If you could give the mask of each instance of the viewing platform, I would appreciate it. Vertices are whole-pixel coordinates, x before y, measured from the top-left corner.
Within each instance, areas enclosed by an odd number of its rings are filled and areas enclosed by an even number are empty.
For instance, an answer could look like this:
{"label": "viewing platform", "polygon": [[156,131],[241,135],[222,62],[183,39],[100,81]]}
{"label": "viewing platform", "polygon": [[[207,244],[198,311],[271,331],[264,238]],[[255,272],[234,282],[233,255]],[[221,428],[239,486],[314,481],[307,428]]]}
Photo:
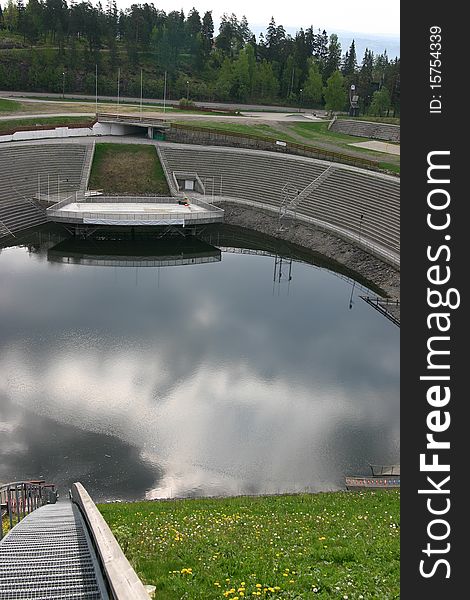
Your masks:
{"label": "viewing platform", "polygon": [[214,223],[221,223],[224,219],[224,210],[200,200],[188,202],[171,197],[157,197],[105,196],[85,197],[73,196],[60,201],[48,208],[46,212],[48,221],[82,225],[125,226],[129,227],[144,226],[179,226],[183,227]]}

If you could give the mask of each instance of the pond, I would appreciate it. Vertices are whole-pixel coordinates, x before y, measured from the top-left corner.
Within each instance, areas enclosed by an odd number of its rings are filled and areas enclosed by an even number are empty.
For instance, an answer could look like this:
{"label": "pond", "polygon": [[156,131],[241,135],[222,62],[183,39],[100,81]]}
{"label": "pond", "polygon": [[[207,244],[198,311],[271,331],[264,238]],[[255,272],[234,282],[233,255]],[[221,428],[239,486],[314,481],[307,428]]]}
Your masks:
{"label": "pond", "polygon": [[21,240],[21,244],[0,250],[0,482],[42,477],[57,484],[63,497],[72,481],[81,481],[95,500],[275,493],[291,491],[324,491],[344,488],[345,473],[367,472],[369,463],[386,464],[399,463],[399,329],[361,300],[362,286],[322,265],[320,260],[293,260],[269,238],[229,239],[223,226],[210,241],[112,240],[77,240],[47,229]]}

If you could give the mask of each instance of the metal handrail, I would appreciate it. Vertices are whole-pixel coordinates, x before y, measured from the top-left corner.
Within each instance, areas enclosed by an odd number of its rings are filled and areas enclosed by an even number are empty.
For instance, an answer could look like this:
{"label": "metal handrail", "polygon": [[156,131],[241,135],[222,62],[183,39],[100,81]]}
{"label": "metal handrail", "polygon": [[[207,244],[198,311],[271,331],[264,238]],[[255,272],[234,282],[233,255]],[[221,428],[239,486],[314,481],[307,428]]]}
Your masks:
{"label": "metal handrail", "polygon": [[43,505],[55,503],[58,497],[54,484],[48,484],[43,481],[17,481],[0,485],[1,524],[0,529],[0,541],[3,537],[3,519],[6,515],[10,528],[13,528],[14,522],[19,523],[21,519]]}

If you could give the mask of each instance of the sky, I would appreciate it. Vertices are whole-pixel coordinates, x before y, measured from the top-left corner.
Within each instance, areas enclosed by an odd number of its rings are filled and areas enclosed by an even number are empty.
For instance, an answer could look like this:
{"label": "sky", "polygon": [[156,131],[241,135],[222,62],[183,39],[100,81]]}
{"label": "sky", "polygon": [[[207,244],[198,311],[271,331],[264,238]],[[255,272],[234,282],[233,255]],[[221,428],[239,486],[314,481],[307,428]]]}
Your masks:
{"label": "sky", "polygon": [[[246,15],[251,28],[266,27],[272,15],[277,24],[281,24],[286,28],[303,28],[313,25],[315,29],[325,29],[329,32],[336,32],[343,31],[379,35],[398,36],[400,29],[400,0],[389,0],[386,4],[375,0],[361,0],[357,2],[350,0],[335,0],[334,4],[324,1],[315,3],[310,0],[269,1],[265,0],[238,0],[234,2],[230,0],[155,0],[156,7],[166,12],[183,9],[186,15],[193,6],[202,14],[208,10],[212,10],[214,21],[218,23],[221,15],[225,12],[229,14],[233,12],[239,17]],[[124,8],[143,0],[117,0],[118,6]]]}

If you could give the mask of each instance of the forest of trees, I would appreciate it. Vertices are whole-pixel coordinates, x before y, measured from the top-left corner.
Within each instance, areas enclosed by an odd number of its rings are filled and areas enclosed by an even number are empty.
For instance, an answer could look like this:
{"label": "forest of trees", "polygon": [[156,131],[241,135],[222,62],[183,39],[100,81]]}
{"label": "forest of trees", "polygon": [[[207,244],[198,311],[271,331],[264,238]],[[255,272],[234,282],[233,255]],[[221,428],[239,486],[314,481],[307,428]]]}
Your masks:
{"label": "forest of trees", "polygon": [[34,91],[95,93],[95,73],[98,68],[99,95],[116,95],[118,75],[121,95],[136,96],[140,94],[141,70],[145,97],[162,98],[166,72],[168,97],[176,99],[188,96],[193,100],[210,100],[285,104],[315,107],[325,106],[330,110],[348,110],[350,85],[354,84],[359,95],[361,112],[378,115],[399,115],[400,75],[400,60],[366,50],[362,59],[356,56],[354,40],[344,54],[336,34],[308,27],[291,36],[272,19],[256,40],[245,17],[224,14],[216,33],[211,10],[201,15],[194,7],[186,16],[182,11],[163,12],[152,4],[134,4],[126,10],[118,10],[115,0],[108,0],[106,7],[83,1],[69,0],[9,0],[0,7],[0,89]]}

